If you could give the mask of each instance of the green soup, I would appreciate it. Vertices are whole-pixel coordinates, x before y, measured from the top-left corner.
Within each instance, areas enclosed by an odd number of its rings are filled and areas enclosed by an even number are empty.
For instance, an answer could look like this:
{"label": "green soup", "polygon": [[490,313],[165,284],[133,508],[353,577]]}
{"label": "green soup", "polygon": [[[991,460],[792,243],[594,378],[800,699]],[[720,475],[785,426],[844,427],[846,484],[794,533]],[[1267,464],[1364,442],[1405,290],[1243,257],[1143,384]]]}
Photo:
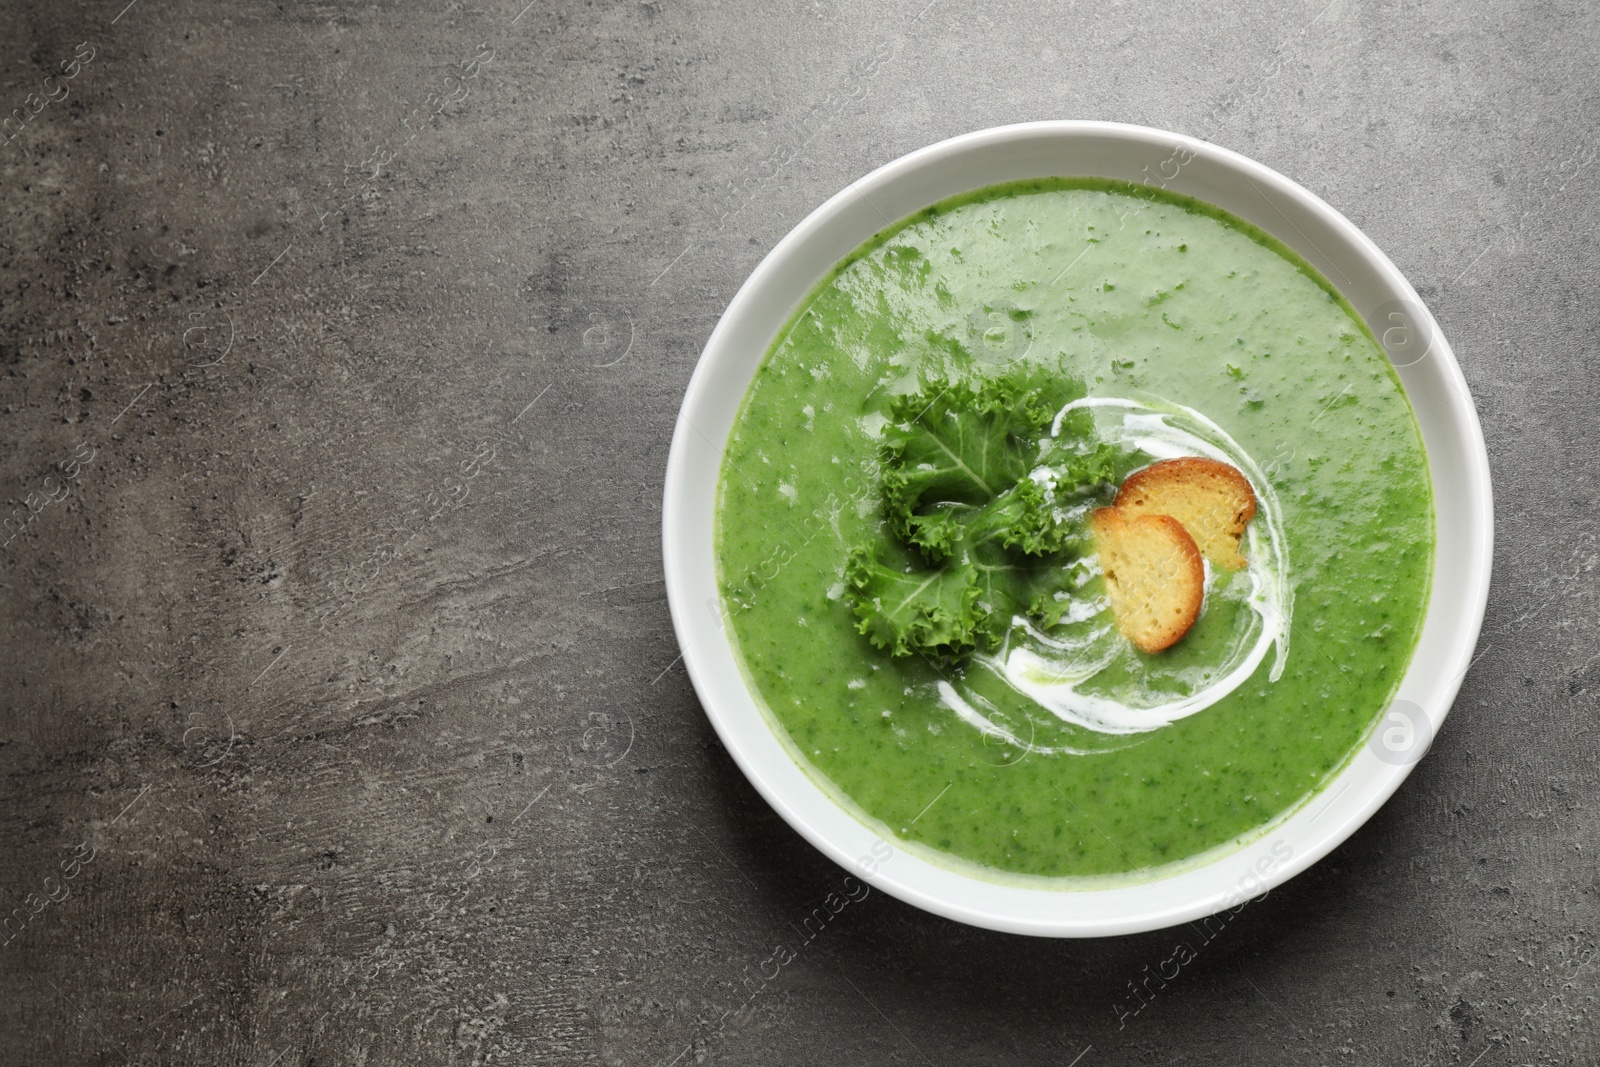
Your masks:
{"label": "green soup", "polygon": [[[1248,840],[1313,796],[1368,735],[1406,670],[1422,620],[1433,556],[1433,512],[1425,452],[1405,394],[1381,349],[1347,304],[1307,263],[1259,230],[1205,203],[1106,180],[1057,179],[996,186],[942,203],[897,224],[855,252],[814,291],[767,354],[731,432],[720,481],[717,544],[725,616],[754,691],[802,766],[864,821],[933,859],[1008,875],[1120,878]],[[884,575],[931,573],[927,553],[896,536],[884,486],[886,441],[922,411],[1014,381],[1046,385],[1033,396],[1070,410],[1038,431],[1039,448],[1102,448],[1120,478],[1159,457],[1210,453],[1244,470],[1262,503],[1244,546],[1247,572],[1209,572],[1204,613],[1191,632],[1169,651],[1145,656],[1116,634],[1081,524],[1104,487],[1051,511],[1067,546],[1026,572],[1055,612],[991,611],[989,643],[939,652],[886,648],[865,634],[855,557],[884,562]]]}

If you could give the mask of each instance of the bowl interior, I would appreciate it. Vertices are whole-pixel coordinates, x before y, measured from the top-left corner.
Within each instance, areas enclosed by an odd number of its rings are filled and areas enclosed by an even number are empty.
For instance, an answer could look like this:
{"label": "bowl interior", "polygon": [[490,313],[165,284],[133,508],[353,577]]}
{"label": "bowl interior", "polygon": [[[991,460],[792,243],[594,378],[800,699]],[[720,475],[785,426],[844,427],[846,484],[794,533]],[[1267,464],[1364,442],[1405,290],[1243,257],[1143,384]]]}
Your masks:
{"label": "bowl interior", "polygon": [[1143,884],[1070,891],[1000,883],[925,861],[868,827],[833,801],[792,759],[750,693],[720,615],[713,536],[716,493],[723,448],[745,393],[777,332],[802,300],[839,260],[891,223],[947,197],[1000,182],[1057,175],[1117,178],[1156,185],[1209,202],[1263,228],[1307,259],[1364,315],[1397,368],[1421,428],[1435,490],[1436,546],[1434,579],[1419,642],[1395,702],[1420,709],[1418,733],[1437,732],[1462,681],[1481,626],[1490,578],[1492,514],[1487,456],[1470,395],[1449,347],[1413,289],[1374,244],[1331,207],[1283,176],[1237,154],[1179,134],[1112,123],[1046,122],[991,129],[942,142],[892,162],[834,196],[783,239],[747,280],[715,329],[693,374],[674,434],[666,479],[663,532],[666,581],[673,619],[688,673],[714,727],[746,775],[787,822],[827,855],[889,894],[949,918],[999,930],[1047,936],[1100,936],[1162,928],[1240,904],[1305,869],[1349,836],[1399,787],[1415,761],[1387,761],[1363,747],[1325,790],[1253,842]]}

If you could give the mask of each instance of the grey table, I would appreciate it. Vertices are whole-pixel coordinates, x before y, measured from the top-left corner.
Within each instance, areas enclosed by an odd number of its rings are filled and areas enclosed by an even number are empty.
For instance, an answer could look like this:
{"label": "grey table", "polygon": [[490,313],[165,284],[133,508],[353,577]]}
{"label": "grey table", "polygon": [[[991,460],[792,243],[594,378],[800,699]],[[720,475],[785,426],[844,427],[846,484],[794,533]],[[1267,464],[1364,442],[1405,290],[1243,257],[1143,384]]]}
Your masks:
{"label": "grey table", "polygon": [[[1598,14],[1581,3],[1221,5],[972,3],[803,4],[462,2],[384,6],[276,0],[8,2],[1,13],[0,469],[7,520],[0,562],[0,893],[0,1059],[17,1064],[609,1063],[622,1064],[1593,1064],[1597,1057],[1597,804],[1596,283]],[[1435,749],[1387,807],[1334,855],[1201,941],[1191,928],[1095,942],[1043,942],[961,928],[874,893],[807,925],[844,877],[764,806],[715,739],[678,661],[659,566],[660,488],[674,414],[702,343],[734,290],[779,237],[836,189],[903,152],[976,127],[1060,116],[1117,119],[1184,131],[1245,152],[1307,185],[1361,225],[1418,285],[1457,350],[1483,417],[1499,495],[1496,579],[1480,655]],[[1198,957],[1165,981],[1177,942]]]}

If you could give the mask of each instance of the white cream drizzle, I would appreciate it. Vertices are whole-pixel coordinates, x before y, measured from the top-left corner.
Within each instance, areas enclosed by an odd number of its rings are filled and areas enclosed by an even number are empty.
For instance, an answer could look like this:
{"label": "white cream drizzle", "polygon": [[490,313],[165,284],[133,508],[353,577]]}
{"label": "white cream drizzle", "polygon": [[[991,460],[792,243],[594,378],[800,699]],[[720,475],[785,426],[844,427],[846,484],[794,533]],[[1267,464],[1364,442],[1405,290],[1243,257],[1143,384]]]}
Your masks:
{"label": "white cream drizzle", "polygon": [[[1249,628],[1229,644],[1206,685],[1177,700],[1148,687],[1121,699],[1082,690],[1085,685],[1133,652],[1116,628],[1105,597],[1076,597],[1063,618],[1067,635],[1046,635],[1021,616],[1015,618],[998,653],[976,656],[973,661],[1061,722],[1106,735],[1130,735],[1157,729],[1210,707],[1250,679],[1274,645],[1277,652],[1268,679],[1280,678],[1288,656],[1293,600],[1281,506],[1264,472],[1233,438],[1202,413],[1179,405],[1155,405],[1113,397],[1089,397],[1069,403],[1056,415],[1051,433],[1059,437],[1063,418],[1076,409],[1097,411],[1097,431],[1105,441],[1161,459],[1200,455],[1231,464],[1247,476],[1258,498],[1258,517],[1247,529],[1247,573],[1251,588],[1243,603],[1255,617]],[[993,704],[974,692],[962,693],[949,682],[937,684],[941,702],[966,723],[989,736],[1028,752],[1046,755],[1088,753],[1072,746],[1039,744],[1033,736],[1026,740],[999,722]],[[1090,557],[1076,579],[1078,588],[1099,574],[1098,560]],[[1207,565],[1207,603],[1222,586]]]}

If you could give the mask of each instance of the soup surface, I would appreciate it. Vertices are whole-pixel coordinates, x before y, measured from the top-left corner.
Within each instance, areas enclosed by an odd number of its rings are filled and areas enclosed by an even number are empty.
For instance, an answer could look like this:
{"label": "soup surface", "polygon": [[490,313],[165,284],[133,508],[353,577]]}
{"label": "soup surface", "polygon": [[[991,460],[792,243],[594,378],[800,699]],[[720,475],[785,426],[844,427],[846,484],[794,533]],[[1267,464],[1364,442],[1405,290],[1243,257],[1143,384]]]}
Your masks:
{"label": "soup surface", "polygon": [[[1152,869],[1247,840],[1315,794],[1369,734],[1406,670],[1420,627],[1434,554],[1431,490],[1421,438],[1398,379],[1366,327],[1309,264],[1257,229],[1211,206],[1144,187],[1103,180],[1057,179],[996,186],[937,205],[890,228],[853,254],[810,296],[765,357],[734,424],[721,471],[717,542],[724,615],[757,698],[808,773],[870,825],[932,859],[1003,875],[1148,877]],[[1166,652],[1140,653],[1114,626],[1086,517],[1129,474],[1159,459],[1200,454],[1233,464],[1249,479],[1260,504],[1242,546],[1245,570],[1208,569],[1203,611],[1193,630]]]}

